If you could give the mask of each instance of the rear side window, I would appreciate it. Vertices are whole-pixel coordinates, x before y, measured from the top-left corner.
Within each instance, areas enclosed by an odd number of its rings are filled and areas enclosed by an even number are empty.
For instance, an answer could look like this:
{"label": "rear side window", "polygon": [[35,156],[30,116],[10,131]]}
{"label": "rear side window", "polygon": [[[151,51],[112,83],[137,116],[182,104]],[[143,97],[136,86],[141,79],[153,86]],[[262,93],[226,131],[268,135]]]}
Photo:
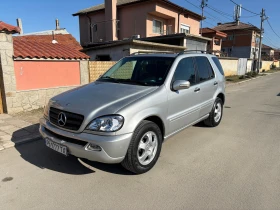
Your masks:
{"label": "rear side window", "polygon": [[224,72],[221,64],[218,58],[216,57],[212,57],[212,59],[216,65],[219,71],[223,76],[224,74]]}
{"label": "rear side window", "polygon": [[197,67],[198,71],[198,82],[201,82],[206,81],[212,78],[214,78],[214,73],[211,65],[209,61],[206,57],[198,56],[199,57],[195,57]]}

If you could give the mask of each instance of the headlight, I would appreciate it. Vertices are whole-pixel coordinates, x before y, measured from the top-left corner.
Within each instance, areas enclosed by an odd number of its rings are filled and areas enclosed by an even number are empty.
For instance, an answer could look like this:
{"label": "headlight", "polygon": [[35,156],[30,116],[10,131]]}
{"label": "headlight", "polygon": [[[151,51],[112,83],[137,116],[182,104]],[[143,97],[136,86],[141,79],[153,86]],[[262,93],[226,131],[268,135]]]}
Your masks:
{"label": "headlight", "polygon": [[50,107],[49,102],[48,102],[44,109],[44,115],[47,119],[49,116],[49,111]]}
{"label": "headlight", "polygon": [[122,116],[118,115],[113,115],[109,116],[105,116],[94,119],[87,127],[86,129],[88,130],[106,132],[113,132],[119,130],[122,126],[124,122],[124,118]]}

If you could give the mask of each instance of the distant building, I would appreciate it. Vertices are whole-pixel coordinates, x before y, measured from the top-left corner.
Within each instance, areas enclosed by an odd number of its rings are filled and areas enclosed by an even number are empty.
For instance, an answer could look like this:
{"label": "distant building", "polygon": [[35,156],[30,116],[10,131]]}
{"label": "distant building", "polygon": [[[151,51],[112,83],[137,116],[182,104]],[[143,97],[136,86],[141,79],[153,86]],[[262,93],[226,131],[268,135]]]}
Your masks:
{"label": "distant building", "polygon": [[256,26],[244,23],[237,21],[239,22],[234,22],[226,23],[222,24],[220,23],[215,27],[212,29],[217,30],[223,32],[227,34],[227,38],[223,38],[222,47],[222,52],[227,53],[229,57],[248,58],[253,59],[257,59],[258,57],[259,45],[260,29]]}
{"label": "distant building", "polygon": [[[111,50],[103,46],[101,51],[101,45],[114,46],[127,46],[128,42],[136,46],[136,42],[132,42],[127,40],[138,40],[137,45],[141,43],[142,50],[147,43],[147,49],[152,50],[163,48],[168,49],[168,45],[181,46],[176,49],[188,48],[186,49],[206,50],[207,43],[210,39],[205,37],[201,37],[199,33],[200,26],[200,22],[203,18],[202,16],[185,8],[166,0],[105,0],[104,4],[97,5],[77,12],[72,16],[79,16],[80,36],[80,43],[85,49],[87,54],[90,55],[92,60],[100,58],[100,56],[113,59],[118,59],[122,56],[128,55],[133,49],[122,48],[118,47],[119,53],[112,55],[113,52],[108,52]],[[150,46],[151,44],[144,42],[152,42],[162,44],[154,48]],[[172,51],[173,46],[169,49]],[[176,37],[179,33],[179,37]]]}
{"label": "distant building", "polygon": [[274,60],[274,54],[275,50],[271,47],[264,44],[262,46],[262,50],[261,52],[263,61],[264,60]]}
{"label": "distant building", "polygon": [[[209,51],[218,56],[220,56],[221,54],[221,53],[222,39],[225,39],[227,36],[227,34],[220,31],[209,28],[203,28],[202,31],[202,36],[205,37],[211,38],[211,41],[208,41],[207,47],[207,51]],[[226,54],[224,53],[222,53],[222,54]],[[226,56],[224,55],[222,55],[222,56]]]}
{"label": "distant building", "polygon": [[279,49],[274,51],[274,56],[275,60],[280,60],[280,50]]}

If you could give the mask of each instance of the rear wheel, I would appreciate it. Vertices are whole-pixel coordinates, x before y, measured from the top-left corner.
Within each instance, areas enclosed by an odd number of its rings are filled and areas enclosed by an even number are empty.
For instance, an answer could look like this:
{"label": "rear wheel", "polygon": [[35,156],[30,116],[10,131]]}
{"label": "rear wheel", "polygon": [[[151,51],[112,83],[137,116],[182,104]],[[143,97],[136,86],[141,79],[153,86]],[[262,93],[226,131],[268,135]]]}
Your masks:
{"label": "rear wheel", "polygon": [[215,127],[219,125],[221,121],[223,114],[223,102],[220,98],[216,98],[215,102],[209,116],[204,122],[204,124],[210,127]]}
{"label": "rear wheel", "polygon": [[154,123],[149,121],[143,121],[136,129],[134,133],[131,141],[125,158],[122,163],[122,166],[133,173],[138,174],[144,173],[150,170],[154,166],[157,161],[160,154],[162,143],[162,136],[161,131],[158,126]]}

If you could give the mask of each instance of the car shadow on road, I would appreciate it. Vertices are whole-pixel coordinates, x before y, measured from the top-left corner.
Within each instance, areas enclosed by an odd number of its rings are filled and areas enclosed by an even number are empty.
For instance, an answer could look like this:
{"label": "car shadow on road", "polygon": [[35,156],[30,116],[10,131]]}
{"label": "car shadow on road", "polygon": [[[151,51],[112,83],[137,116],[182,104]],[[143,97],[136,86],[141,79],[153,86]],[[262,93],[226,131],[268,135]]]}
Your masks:
{"label": "car shadow on road", "polygon": [[38,140],[30,142],[24,144],[16,145],[15,148],[20,154],[21,158],[33,165],[34,165],[42,169],[47,169],[58,172],[67,174],[76,175],[81,175],[93,173],[95,172],[84,166],[79,162],[77,158],[72,156],[66,157],[50,149],[45,146],[45,142],[42,138],[38,139]]}
{"label": "car shadow on road", "polygon": [[194,125],[192,126],[194,127],[205,128],[209,128],[209,126],[206,126],[203,121],[202,121]]}
{"label": "car shadow on road", "polygon": [[[110,173],[122,175],[131,175],[133,174],[127,171],[119,164],[115,164],[113,165],[109,164],[105,164],[94,162],[84,159],[80,159],[71,155],[67,157],[57,152],[52,150],[45,145],[45,140],[41,138],[37,138],[39,139],[23,144],[16,145],[15,148],[20,154],[23,159],[28,162],[42,169],[47,169],[58,172],[67,174],[76,175],[83,175],[92,173],[96,173],[96,169],[99,170]],[[19,134],[21,134],[25,131],[35,129],[34,132],[38,132],[38,125],[26,127],[13,132],[12,142],[16,143],[19,139]]]}
{"label": "car shadow on road", "polygon": [[114,174],[123,175],[136,175],[124,169],[121,165],[122,164],[107,164],[96,162],[91,161],[86,159],[80,159],[83,163],[89,166],[102,171]]}

